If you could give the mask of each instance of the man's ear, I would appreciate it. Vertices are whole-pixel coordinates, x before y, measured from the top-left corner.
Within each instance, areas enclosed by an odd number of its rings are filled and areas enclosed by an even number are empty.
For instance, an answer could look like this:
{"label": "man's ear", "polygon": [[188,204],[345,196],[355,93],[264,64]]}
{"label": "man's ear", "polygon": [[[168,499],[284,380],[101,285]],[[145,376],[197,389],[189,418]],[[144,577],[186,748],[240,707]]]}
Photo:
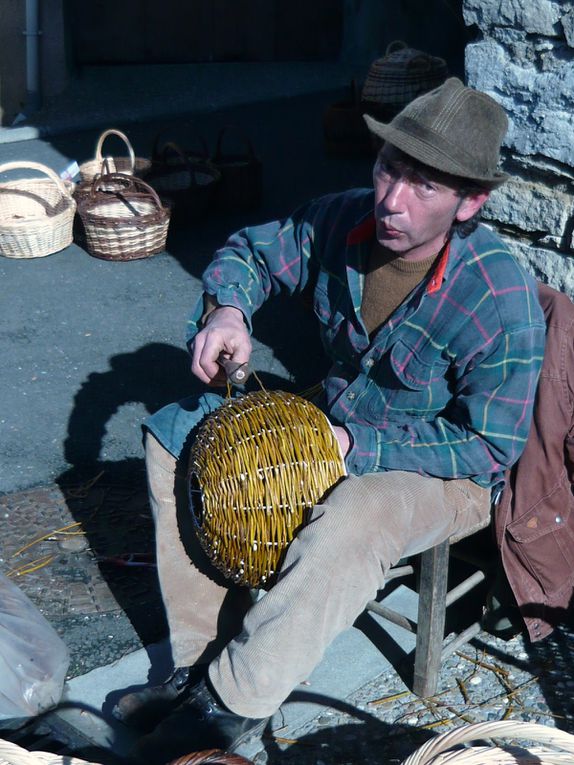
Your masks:
{"label": "man's ear", "polygon": [[477,193],[473,193],[466,196],[462,199],[456,211],[455,220],[458,222],[463,222],[468,220],[479,211],[488,198],[490,194],[489,190],[484,190]]}

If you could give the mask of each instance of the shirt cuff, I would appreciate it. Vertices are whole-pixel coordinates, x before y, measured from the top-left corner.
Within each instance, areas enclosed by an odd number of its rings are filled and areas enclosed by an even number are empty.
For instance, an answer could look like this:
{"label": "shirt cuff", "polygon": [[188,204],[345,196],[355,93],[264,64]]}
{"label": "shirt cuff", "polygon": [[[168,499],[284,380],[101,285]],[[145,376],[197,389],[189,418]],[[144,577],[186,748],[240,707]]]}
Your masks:
{"label": "shirt cuff", "polygon": [[371,427],[347,423],[343,423],[351,437],[351,444],[345,460],[346,466],[349,474],[360,475],[367,473],[378,471],[377,462],[378,449],[375,429]]}

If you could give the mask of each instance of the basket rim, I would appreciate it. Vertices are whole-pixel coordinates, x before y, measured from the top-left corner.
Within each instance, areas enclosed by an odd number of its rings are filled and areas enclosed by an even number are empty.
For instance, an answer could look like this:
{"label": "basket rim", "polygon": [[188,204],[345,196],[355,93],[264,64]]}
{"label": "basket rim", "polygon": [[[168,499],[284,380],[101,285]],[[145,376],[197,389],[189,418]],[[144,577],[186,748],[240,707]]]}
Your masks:
{"label": "basket rim", "polygon": [[[515,739],[519,738],[560,747],[566,752],[574,755],[574,735],[562,730],[531,722],[512,720],[497,720],[470,724],[446,732],[428,741],[419,748],[403,761],[402,765],[429,765],[434,758],[457,745],[481,739],[508,737]],[[489,760],[483,757],[482,764],[487,765]],[[456,761],[456,754],[451,759]],[[545,765],[543,759],[540,765]]]}
{"label": "basket rim", "polygon": [[48,177],[43,179],[33,178],[26,178],[14,179],[11,181],[0,182],[0,189],[5,188],[12,191],[18,191],[17,184],[22,182],[33,183],[46,183],[50,181],[55,184],[62,197],[67,200],[72,200],[73,186],[71,187],[50,167],[41,163],[33,161],[24,161],[17,160],[0,164],[0,174],[8,171],[19,169],[24,169],[35,170],[44,174]]}

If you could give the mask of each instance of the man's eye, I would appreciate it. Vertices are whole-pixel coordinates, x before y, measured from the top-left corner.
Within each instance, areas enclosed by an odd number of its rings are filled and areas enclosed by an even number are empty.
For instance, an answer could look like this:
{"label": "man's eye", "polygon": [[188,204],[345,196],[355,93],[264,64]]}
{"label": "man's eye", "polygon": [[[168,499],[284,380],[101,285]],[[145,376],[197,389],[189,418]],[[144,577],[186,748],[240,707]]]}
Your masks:
{"label": "man's eye", "polygon": [[436,192],[437,188],[433,183],[426,180],[422,178],[417,178],[414,184],[417,190],[421,195],[430,196]]}

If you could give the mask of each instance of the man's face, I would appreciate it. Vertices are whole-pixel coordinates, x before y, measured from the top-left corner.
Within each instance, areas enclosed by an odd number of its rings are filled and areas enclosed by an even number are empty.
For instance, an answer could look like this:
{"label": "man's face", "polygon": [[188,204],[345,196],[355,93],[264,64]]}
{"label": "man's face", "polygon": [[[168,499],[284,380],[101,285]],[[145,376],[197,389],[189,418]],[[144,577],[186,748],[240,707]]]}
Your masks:
{"label": "man's face", "polygon": [[440,173],[415,162],[409,162],[409,158],[390,144],[386,144],[380,152],[373,171],[375,201],[376,235],[380,244],[397,255],[412,260],[421,260],[439,252],[447,239],[453,222],[468,220],[480,207],[488,196],[487,192],[462,198]]}

